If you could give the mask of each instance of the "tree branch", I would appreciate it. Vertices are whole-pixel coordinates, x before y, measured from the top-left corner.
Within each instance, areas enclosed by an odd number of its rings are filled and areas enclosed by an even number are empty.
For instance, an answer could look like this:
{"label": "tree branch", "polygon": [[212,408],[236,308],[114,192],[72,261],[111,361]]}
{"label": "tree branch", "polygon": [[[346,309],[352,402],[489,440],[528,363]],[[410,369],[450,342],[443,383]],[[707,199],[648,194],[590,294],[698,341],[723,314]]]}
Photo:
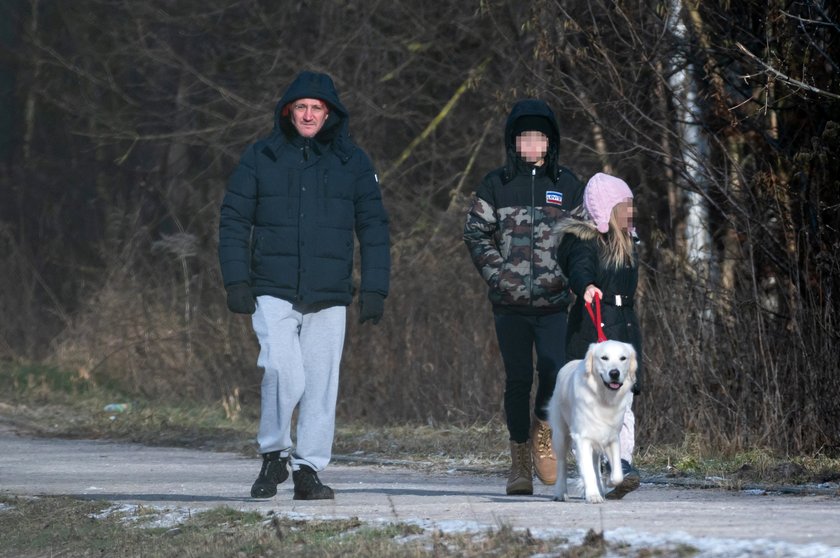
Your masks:
{"label": "tree branch", "polygon": [[835,99],[840,99],[840,95],[825,91],[788,76],[777,70],[762,60],[751,52],[739,42],[735,42],[736,46],[745,54],[765,68],[766,72],[771,74],[781,81],[817,94]]}

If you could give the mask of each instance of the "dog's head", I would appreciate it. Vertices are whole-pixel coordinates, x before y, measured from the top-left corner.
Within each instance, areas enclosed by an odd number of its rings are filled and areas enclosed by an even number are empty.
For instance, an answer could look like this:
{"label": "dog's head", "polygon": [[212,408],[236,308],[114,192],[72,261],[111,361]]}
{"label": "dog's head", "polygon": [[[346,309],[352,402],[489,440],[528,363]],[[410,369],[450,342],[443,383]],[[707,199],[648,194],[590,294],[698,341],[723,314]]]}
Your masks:
{"label": "dog's head", "polygon": [[626,386],[625,392],[633,387],[636,378],[637,362],[636,352],[631,344],[610,340],[599,343],[593,343],[589,346],[586,357],[586,374],[594,384],[601,381],[608,391],[617,392]]}

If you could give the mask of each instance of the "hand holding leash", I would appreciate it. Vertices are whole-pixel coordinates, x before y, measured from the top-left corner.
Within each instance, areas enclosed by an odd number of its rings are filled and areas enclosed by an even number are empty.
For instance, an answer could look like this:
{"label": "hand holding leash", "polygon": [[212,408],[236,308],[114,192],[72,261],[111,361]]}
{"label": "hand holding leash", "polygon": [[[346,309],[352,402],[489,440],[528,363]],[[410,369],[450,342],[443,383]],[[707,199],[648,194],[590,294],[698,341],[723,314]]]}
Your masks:
{"label": "hand holding leash", "polygon": [[[584,304],[595,326],[597,333],[597,342],[600,343],[607,340],[607,338],[603,330],[603,323],[601,317],[601,297],[599,293],[596,292],[591,302]],[[593,312],[593,305],[595,309]]]}
{"label": "hand holding leash", "polygon": [[589,284],[586,288],[583,295],[584,301],[587,303],[591,303],[593,299],[596,295],[602,297],[603,297],[603,293],[598,287],[593,284]]}

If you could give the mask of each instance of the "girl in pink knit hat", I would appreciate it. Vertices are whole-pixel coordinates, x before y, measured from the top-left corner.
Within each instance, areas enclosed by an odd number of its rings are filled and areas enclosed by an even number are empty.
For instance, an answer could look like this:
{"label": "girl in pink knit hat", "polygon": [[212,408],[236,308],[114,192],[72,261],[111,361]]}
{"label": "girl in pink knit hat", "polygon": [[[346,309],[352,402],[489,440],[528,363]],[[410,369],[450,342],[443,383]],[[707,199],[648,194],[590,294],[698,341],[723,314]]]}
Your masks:
{"label": "girl in pink knit hat", "polygon": [[[634,307],[638,275],[638,266],[635,241],[633,193],[622,179],[599,172],[589,180],[583,194],[583,218],[566,218],[559,223],[556,230],[561,236],[557,254],[559,264],[576,298],[569,313],[566,340],[566,359],[571,360],[583,359],[590,344],[598,340],[597,331],[584,305],[593,301],[596,296],[600,297],[603,330],[607,338],[632,344],[637,352],[639,367],[633,393],[639,395],[642,378],[642,337]],[[634,442],[635,419],[632,410],[628,409],[620,437],[622,467],[625,480],[605,497],[609,499],[619,499],[639,486],[640,478],[638,471],[631,465]]]}

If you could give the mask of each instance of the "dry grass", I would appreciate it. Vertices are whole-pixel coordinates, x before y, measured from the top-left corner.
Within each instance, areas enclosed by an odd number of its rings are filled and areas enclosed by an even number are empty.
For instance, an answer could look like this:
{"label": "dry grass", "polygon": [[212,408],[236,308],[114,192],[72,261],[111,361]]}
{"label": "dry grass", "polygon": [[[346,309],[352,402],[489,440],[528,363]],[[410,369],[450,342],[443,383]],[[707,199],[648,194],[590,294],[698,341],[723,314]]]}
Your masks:
{"label": "dry grass", "polygon": [[581,558],[602,556],[607,552],[624,556],[624,547],[608,544],[600,534],[590,532],[580,544],[570,544],[566,538],[535,538],[527,531],[515,530],[506,526],[481,532],[452,534],[399,523],[377,526],[365,525],[357,519],[337,520],[306,520],[219,508],[193,514],[176,523],[156,526],[155,521],[163,510],[148,508],[131,510],[113,510],[107,502],[77,500],[61,497],[40,498],[0,497],[0,532],[5,533],[0,557],[69,556],[142,556],[147,558],[182,557],[267,557],[278,556],[304,557],[364,556],[373,558],[394,556],[415,557],[431,556],[472,558],[491,555],[517,558],[538,555]]}

